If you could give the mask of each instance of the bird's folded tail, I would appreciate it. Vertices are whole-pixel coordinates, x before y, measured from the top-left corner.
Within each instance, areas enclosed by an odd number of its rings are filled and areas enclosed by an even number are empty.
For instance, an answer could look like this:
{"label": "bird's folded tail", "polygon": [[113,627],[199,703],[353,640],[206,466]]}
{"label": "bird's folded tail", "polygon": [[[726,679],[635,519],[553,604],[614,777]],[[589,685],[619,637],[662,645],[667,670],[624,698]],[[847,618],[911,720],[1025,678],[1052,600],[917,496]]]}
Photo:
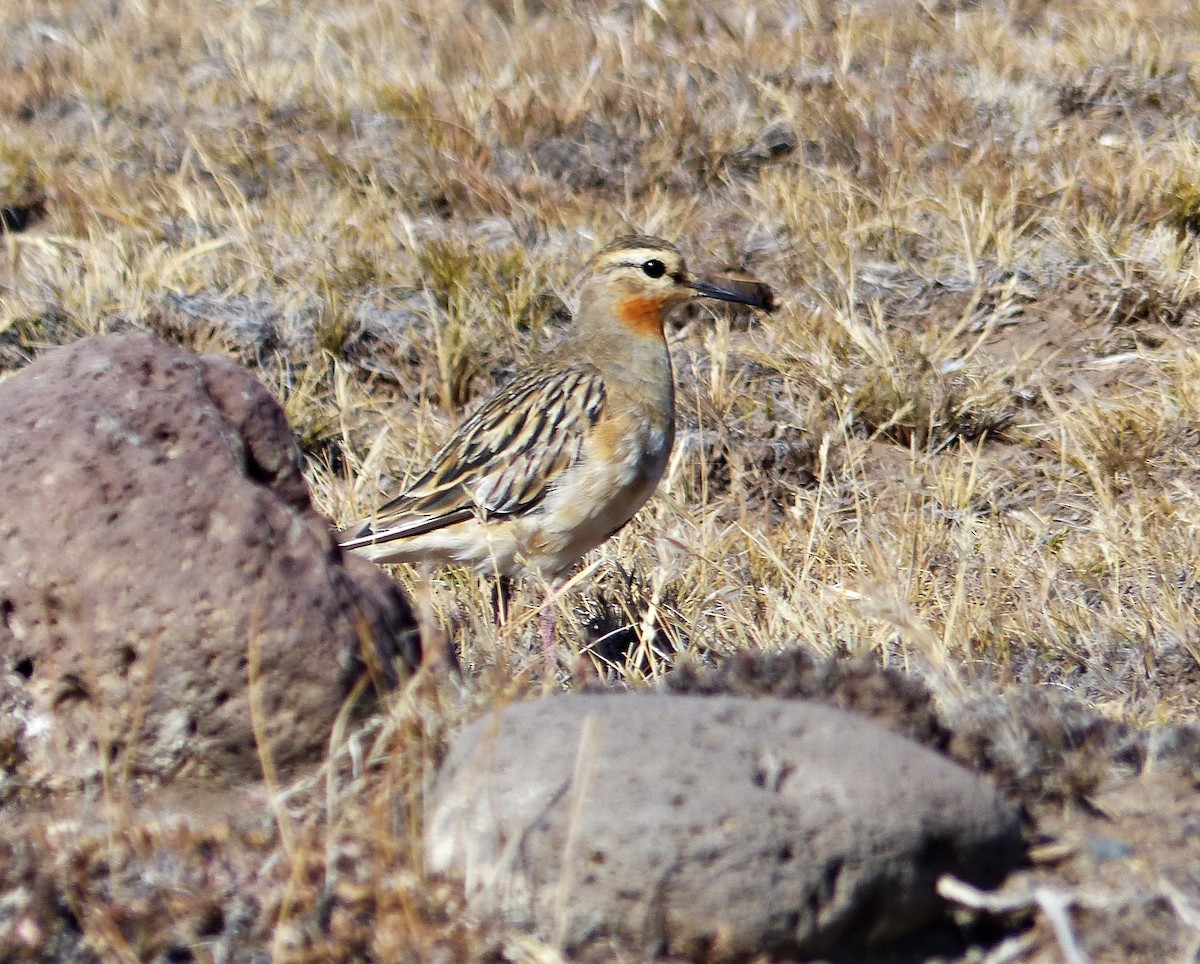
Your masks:
{"label": "bird's folded tail", "polygon": [[394,525],[381,525],[375,520],[362,520],[340,530],[337,536],[340,547],[349,551],[385,544],[426,534],[475,517],[477,512],[471,507],[463,507],[451,512],[421,518],[409,519]]}

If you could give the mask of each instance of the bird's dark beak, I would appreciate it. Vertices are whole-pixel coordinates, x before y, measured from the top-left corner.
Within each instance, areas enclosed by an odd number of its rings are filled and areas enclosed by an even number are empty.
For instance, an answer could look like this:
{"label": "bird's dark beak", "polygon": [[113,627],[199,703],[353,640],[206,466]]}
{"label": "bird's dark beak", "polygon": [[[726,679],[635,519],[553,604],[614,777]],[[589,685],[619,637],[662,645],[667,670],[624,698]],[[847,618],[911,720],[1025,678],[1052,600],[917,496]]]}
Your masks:
{"label": "bird's dark beak", "polygon": [[773,291],[767,284],[752,279],[722,278],[707,279],[703,278],[692,278],[684,283],[701,296],[746,305],[767,311],[773,311],[777,304]]}

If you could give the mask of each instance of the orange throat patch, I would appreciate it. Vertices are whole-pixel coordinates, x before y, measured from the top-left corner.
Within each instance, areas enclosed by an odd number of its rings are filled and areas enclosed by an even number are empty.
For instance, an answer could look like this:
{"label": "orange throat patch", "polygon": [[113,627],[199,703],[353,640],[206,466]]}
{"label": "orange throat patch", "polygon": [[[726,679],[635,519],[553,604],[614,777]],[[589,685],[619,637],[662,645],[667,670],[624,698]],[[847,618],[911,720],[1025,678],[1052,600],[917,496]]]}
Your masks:
{"label": "orange throat patch", "polygon": [[663,336],[664,315],[664,299],[639,296],[622,298],[617,305],[617,313],[624,325],[633,332],[644,335]]}

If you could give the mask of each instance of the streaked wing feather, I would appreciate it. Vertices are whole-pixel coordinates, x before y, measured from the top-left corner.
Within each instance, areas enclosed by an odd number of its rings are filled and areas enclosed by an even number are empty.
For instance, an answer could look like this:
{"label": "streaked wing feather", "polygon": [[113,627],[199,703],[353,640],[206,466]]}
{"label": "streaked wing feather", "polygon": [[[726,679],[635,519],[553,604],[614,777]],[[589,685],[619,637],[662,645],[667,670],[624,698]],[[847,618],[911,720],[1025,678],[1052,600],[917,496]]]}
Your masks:
{"label": "streaked wing feather", "polygon": [[378,543],[428,532],[479,514],[495,517],[519,514],[540,503],[555,480],[578,456],[587,433],[599,418],[605,403],[605,388],[599,370],[587,363],[560,369],[536,369],[514,380],[465,421],[447,444],[434,457],[428,470],[406,491],[381,508],[369,523],[350,531],[346,547]]}
{"label": "streaked wing feather", "polygon": [[473,517],[477,514],[469,508],[437,516],[425,518],[405,519],[392,526],[376,528],[376,520],[367,520],[358,522],[341,530],[338,535],[338,541],[341,548],[349,550],[388,543],[399,539],[415,537]]}

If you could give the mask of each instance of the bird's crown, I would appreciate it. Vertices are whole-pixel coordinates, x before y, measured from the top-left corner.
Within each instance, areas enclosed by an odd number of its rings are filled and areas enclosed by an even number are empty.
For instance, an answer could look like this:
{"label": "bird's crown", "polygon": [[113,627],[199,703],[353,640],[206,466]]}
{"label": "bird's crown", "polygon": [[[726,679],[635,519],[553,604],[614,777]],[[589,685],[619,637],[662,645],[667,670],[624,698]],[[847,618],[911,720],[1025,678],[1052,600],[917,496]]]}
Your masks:
{"label": "bird's crown", "polygon": [[634,282],[642,289],[667,291],[685,283],[688,276],[683,257],[673,245],[659,238],[639,235],[626,235],[618,238],[603,247],[591,258],[584,272],[586,281],[623,278]]}

